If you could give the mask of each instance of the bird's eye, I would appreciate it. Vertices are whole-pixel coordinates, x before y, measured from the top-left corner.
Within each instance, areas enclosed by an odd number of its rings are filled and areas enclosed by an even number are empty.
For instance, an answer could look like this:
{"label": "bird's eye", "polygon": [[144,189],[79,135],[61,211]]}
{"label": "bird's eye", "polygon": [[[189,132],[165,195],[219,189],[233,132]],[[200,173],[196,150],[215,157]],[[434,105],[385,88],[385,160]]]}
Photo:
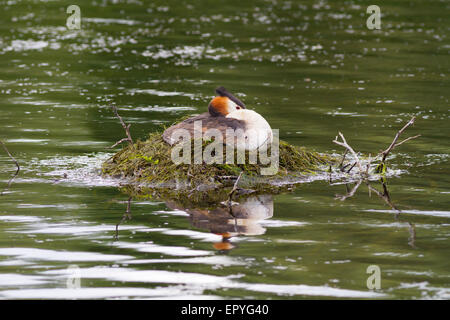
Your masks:
{"label": "bird's eye", "polygon": [[242,108],[240,106],[236,106],[237,111],[238,110]]}

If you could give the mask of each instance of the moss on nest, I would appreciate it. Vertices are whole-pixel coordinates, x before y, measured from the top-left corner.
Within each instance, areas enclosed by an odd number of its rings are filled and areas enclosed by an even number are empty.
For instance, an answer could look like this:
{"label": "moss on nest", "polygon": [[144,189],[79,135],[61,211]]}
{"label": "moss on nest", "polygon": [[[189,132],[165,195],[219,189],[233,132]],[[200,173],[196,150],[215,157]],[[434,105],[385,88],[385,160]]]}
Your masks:
{"label": "moss on nest", "polygon": [[[104,163],[102,167],[102,174],[115,177],[128,179],[134,191],[127,190],[127,193],[149,194],[149,189],[164,189],[173,196],[185,193],[192,199],[192,190],[198,191],[204,194],[219,187],[226,187],[233,184],[233,178],[244,172],[238,185],[242,188],[250,188],[259,192],[272,189],[275,183],[289,178],[315,174],[327,164],[332,164],[335,160],[330,156],[308,151],[304,148],[293,146],[283,141],[279,143],[279,169],[277,174],[273,176],[260,176],[260,166],[255,164],[248,164],[248,153],[244,164],[175,164],[171,158],[172,147],[163,141],[161,131],[149,135],[147,141],[138,141],[133,145],[127,145]],[[205,201],[204,196],[200,196],[198,201]],[[204,142],[204,147],[210,142]],[[192,156],[194,151],[192,147]]]}

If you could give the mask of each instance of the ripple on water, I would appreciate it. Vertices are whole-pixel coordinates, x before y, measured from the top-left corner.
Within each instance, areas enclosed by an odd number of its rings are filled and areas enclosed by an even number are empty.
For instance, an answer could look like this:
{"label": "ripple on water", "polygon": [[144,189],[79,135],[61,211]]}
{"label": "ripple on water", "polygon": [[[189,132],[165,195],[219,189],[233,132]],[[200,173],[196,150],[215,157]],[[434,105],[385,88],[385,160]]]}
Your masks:
{"label": "ripple on water", "polygon": [[132,106],[126,107],[121,107],[121,110],[139,111],[148,112],[167,112],[171,113],[173,112],[188,111],[195,110],[197,109],[193,107],[181,106],[173,106],[175,107],[163,106],[156,105],[152,106],[144,106],[140,107],[136,106],[136,107]]}
{"label": "ripple on water", "polygon": [[146,288],[135,287],[112,288],[104,287],[106,288],[81,288],[73,289],[65,288],[31,289],[10,290],[0,291],[0,297],[8,299],[91,299],[134,298],[147,298],[156,299],[160,298],[181,299],[199,299],[203,300],[212,299],[221,299],[218,296],[204,295],[200,292],[181,286],[167,286],[169,287]]}
{"label": "ripple on water", "polygon": [[0,221],[19,222],[27,222],[34,223],[39,222],[43,220],[44,219],[36,216],[25,216],[15,215],[17,216],[0,215]]}
{"label": "ripple on water", "polygon": [[[59,179],[57,183],[65,183],[71,185],[98,186],[119,186],[119,180],[100,176],[100,170],[102,163],[112,156],[112,153],[93,153],[80,156],[69,156],[55,157],[44,159],[32,159],[29,163],[31,169],[40,175]],[[46,181],[49,182],[54,183],[54,179]]]}
{"label": "ripple on water", "polygon": [[54,261],[113,261],[129,259],[133,258],[132,256],[122,255],[117,255],[87,252],[65,251],[50,250],[46,249],[28,248],[0,248],[0,256],[10,256],[19,257],[21,260]]}
{"label": "ripple on water", "polygon": [[31,40],[12,40],[11,45],[5,48],[4,51],[16,51],[36,50],[40,50],[47,47],[50,43],[47,41],[37,40],[39,41]]}
{"label": "ripple on water", "polygon": [[95,23],[111,24],[115,24],[134,25],[141,24],[142,22],[136,20],[124,19],[103,18],[89,18],[85,17],[84,19],[83,17],[83,21]]}
{"label": "ripple on water", "polygon": [[7,139],[6,142],[11,143],[34,143],[45,144],[51,140],[48,139]]}
{"label": "ripple on water", "polygon": [[422,293],[421,299],[443,299],[447,300],[450,299],[450,288],[435,287],[431,286],[428,281],[422,281],[424,282],[402,283],[397,287],[389,289],[389,291],[398,290],[407,290],[416,289]]}
{"label": "ripple on water", "polygon": [[170,96],[183,96],[188,97],[192,99],[196,96],[193,94],[181,92],[171,91],[164,91],[153,89],[131,89],[127,91],[131,93],[131,94],[142,93],[159,96],[163,97]]}
{"label": "ripple on water", "polygon": [[[450,218],[450,211],[429,210],[401,210],[402,215],[403,214],[408,214],[421,215],[439,217]],[[363,211],[367,212],[388,213],[393,214],[397,214],[398,212],[399,211],[391,210],[382,210],[372,209],[368,209]]]}
{"label": "ripple on water", "polygon": [[[135,270],[128,268],[95,267],[80,269],[80,274],[82,279],[92,278],[99,279],[107,279],[111,281],[118,281],[140,283],[175,284],[183,284],[192,289],[197,289],[198,291],[209,290],[215,290],[223,288],[234,289],[283,295],[326,296],[356,298],[383,298],[387,295],[375,292],[342,289],[325,286],[294,285],[258,284],[235,281],[243,275],[220,276],[201,274],[196,273],[174,272],[162,270]],[[64,278],[70,275],[70,270],[62,269],[45,271],[40,274],[58,276]]]}
{"label": "ripple on water", "polygon": [[15,274],[0,274],[0,283],[2,287],[26,286],[35,285],[39,285],[48,282],[44,280],[44,277]]}
{"label": "ripple on water", "polygon": [[296,226],[298,227],[307,225],[310,223],[305,222],[293,221],[289,221],[275,220],[272,219],[268,220],[260,220],[258,223],[264,226],[273,227],[291,227]]}
{"label": "ripple on water", "polygon": [[167,246],[155,244],[150,242],[140,243],[118,242],[114,242],[114,246],[121,248],[132,249],[140,252],[153,253],[161,253],[166,255],[179,256],[204,256],[214,254],[210,251],[200,250],[196,250],[181,246]]}
{"label": "ripple on water", "polygon": [[[60,223],[56,224],[38,223],[34,223],[29,229],[22,231],[14,231],[18,233],[35,234],[64,234],[81,236],[114,231],[116,227],[115,225],[98,225],[82,226],[78,224],[66,224]],[[145,227],[128,225],[124,225],[119,228],[122,230],[138,230]]]}
{"label": "ripple on water", "polygon": [[176,258],[168,259],[164,258],[158,259],[150,259],[128,260],[121,262],[127,264],[146,264],[163,263],[178,264],[176,263],[185,264],[193,264],[214,265],[227,266],[246,265],[247,263],[240,261],[236,258],[227,256],[221,256],[216,255],[212,256],[201,257],[183,258]]}
{"label": "ripple on water", "polygon": [[157,229],[153,229],[148,231],[159,232],[160,232],[164,234],[169,235],[183,236],[198,240],[209,242],[213,242],[217,241],[221,239],[221,236],[214,234],[205,232],[193,231],[195,230],[174,229],[161,228]]}
{"label": "ripple on water", "polygon": [[[59,102],[46,100],[36,99],[36,97],[21,97],[19,98],[13,98],[9,99],[10,102],[14,104],[22,105],[45,106],[51,107],[55,107],[69,109],[79,109],[89,107],[93,106],[87,103],[85,104],[65,103]],[[56,90],[58,91],[68,91],[64,88],[60,89]]]}

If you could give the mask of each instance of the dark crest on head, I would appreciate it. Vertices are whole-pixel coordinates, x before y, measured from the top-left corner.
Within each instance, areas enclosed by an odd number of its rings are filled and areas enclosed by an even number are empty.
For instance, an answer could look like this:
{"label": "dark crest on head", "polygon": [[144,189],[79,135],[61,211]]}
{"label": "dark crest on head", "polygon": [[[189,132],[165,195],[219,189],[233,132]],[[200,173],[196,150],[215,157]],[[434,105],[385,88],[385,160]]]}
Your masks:
{"label": "dark crest on head", "polygon": [[244,103],[229,92],[222,86],[219,87],[215,89],[216,93],[220,96],[227,97],[234,102],[239,106],[244,109],[245,109],[245,107]]}

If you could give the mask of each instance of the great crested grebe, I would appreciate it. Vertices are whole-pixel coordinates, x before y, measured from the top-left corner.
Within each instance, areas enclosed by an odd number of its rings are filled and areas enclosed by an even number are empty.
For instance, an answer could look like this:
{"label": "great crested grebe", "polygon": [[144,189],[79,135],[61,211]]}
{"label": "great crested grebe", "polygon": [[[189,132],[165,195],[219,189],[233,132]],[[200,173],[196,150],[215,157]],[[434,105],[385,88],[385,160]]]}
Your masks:
{"label": "great crested grebe", "polygon": [[[225,142],[227,130],[232,129],[236,133],[236,137],[245,139],[245,150],[256,150],[263,145],[271,144],[273,139],[272,129],[266,120],[260,115],[254,111],[246,109],[242,101],[241,101],[230,93],[223,87],[218,87],[216,90],[217,96],[213,98],[209,104],[207,112],[183,121],[166,129],[163,134],[163,140],[172,145],[179,141],[173,138],[173,134],[178,129],[186,129],[193,138],[197,128],[201,128],[201,132],[197,132],[200,136],[210,129],[215,129],[220,131]],[[201,127],[197,127],[194,125],[196,121],[201,121]]]}

